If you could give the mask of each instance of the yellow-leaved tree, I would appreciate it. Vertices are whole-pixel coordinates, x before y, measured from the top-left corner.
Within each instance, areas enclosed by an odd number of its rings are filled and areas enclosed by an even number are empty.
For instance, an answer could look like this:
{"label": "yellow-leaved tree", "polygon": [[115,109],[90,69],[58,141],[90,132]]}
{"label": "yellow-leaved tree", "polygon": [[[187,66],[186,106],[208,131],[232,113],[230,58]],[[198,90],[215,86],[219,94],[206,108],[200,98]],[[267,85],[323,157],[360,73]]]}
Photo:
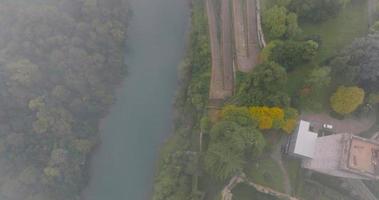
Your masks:
{"label": "yellow-leaved tree", "polygon": [[363,102],[365,94],[364,90],[358,87],[350,87],[340,86],[330,99],[331,106],[335,112],[340,113],[338,114],[346,115],[351,113],[357,109],[359,105],[361,105]]}
{"label": "yellow-leaved tree", "polygon": [[282,123],[284,119],[284,110],[278,107],[274,107],[270,108],[270,107],[263,106],[261,107],[250,107],[249,110],[252,118],[258,122],[259,126],[259,128],[263,130],[268,129],[276,128],[280,128]]}

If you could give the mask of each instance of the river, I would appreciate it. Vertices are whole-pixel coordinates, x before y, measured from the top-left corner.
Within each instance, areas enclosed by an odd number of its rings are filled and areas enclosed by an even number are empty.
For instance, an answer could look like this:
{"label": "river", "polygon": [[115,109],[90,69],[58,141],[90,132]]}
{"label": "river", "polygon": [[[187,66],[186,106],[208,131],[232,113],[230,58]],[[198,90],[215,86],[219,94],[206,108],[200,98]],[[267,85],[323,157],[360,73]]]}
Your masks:
{"label": "river", "polygon": [[126,60],[128,67],[128,74],[118,93],[116,102],[111,109],[110,114],[105,118],[101,127],[101,138],[102,142],[98,150],[93,157],[91,164],[91,175],[89,185],[83,194],[85,200],[145,200],[150,199],[153,184],[154,172],[160,146],[172,131],[172,105],[177,87],[177,67],[185,53],[185,39],[189,18],[189,11],[188,0],[130,0],[130,4],[133,14],[128,29]]}

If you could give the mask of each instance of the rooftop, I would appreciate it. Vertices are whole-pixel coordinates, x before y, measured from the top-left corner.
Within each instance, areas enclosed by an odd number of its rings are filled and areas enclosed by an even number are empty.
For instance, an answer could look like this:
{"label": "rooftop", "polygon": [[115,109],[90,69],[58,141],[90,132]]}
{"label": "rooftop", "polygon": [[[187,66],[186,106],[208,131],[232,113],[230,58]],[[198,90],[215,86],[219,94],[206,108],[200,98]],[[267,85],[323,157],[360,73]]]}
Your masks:
{"label": "rooftop", "polygon": [[349,133],[341,133],[318,137],[317,133],[312,132],[310,122],[304,121],[300,121],[297,133],[291,139],[289,143],[289,151],[294,156],[302,158],[302,167],[326,174],[341,177],[363,179],[379,179],[379,144],[376,140],[363,138]]}
{"label": "rooftop", "polygon": [[318,134],[310,131],[310,123],[306,121],[301,120],[298,129],[296,142],[293,153],[310,158],[312,158],[314,155],[316,140],[318,136]]}
{"label": "rooftop", "polygon": [[351,139],[347,163],[347,168],[357,172],[366,173],[374,175],[379,175],[379,143],[374,142],[374,141],[354,136],[353,135]]}

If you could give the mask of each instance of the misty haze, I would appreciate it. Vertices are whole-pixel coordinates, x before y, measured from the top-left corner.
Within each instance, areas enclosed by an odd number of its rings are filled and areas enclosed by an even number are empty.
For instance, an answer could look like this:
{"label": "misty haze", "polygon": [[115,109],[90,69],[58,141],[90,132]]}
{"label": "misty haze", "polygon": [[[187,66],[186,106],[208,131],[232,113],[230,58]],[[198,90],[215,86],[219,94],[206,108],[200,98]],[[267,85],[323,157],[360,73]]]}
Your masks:
{"label": "misty haze", "polygon": [[285,200],[379,200],[379,0],[0,0],[0,200]]}

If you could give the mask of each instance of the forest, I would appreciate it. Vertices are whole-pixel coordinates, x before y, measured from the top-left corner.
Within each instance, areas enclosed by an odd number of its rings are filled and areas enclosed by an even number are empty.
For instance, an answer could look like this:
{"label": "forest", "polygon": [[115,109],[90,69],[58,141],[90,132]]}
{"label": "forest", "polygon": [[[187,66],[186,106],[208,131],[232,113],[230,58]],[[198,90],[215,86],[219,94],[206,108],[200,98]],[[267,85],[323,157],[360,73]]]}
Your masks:
{"label": "forest", "polygon": [[99,142],[99,122],[107,113],[110,106],[113,102],[115,89],[126,74],[126,67],[124,63],[124,49],[129,12],[127,0],[63,0],[17,1],[5,0],[0,2],[0,168],[0,193],[3,198],[11,200],[75,200],[80,198],[80,193],[88,181],[88,163],[90,154]]}

